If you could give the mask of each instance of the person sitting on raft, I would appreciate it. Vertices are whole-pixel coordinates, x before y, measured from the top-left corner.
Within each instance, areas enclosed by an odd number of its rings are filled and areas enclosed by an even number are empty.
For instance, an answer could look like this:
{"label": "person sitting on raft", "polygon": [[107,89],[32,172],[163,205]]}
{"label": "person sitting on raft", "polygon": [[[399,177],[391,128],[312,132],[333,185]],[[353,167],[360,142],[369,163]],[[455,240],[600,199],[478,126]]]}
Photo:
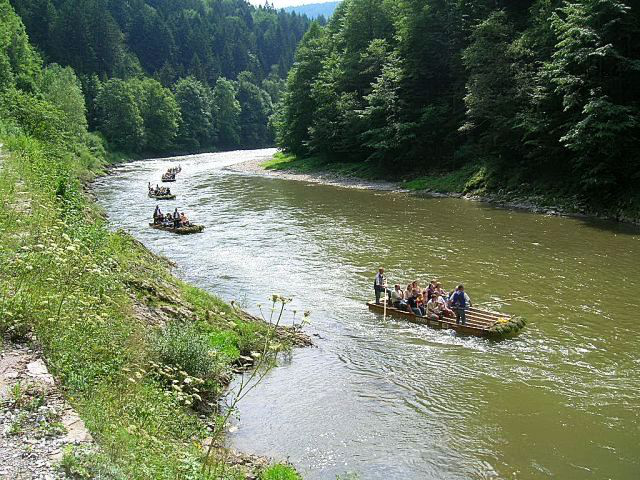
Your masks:
{"label": "person sitting on raft", "polygon": [[438,294],[435,292],[427,303],[427,317],[432,320],[436,320],[440,319],[443,312],[443,308],[444,302]]}
{"label": "person sitting on raft", "polygon": [[464,285],[460,284],[452,295],[450,299],[452,308],[456,315],[456,323],[464,325],[466,324],[466,309],[472,306],[470,298],[464,291]]}
{"label": "person sitting on raft", "polygon": [[439,292],[438,293],[436,290],[427,304],[427,315],[432,319],[438,319],[443,317],[447,317],[451,318],[454,316],[454,312],[447,306],[446,302]]}
{"label": "person sitting on raft", "polygon": [[417,316],[421,317],[424,316],[424,312],[419,308],[417,298],[419,297],[414,293],[412,293],[407,300],[407,304],[409,308],[409,310]]}
{"label": "person sitting on raft", "polygon": [[184,212],[183,211],[180,215],[180,224],[183,226],[190,226],[190,223],[187,216],[186,216]]}
{"label": "person sitting on raft", "polygon": [[405,292],[401,288],[400,284],[396,284],[393,291],[391,293],[391,299],[393,307],[403,311],[407,309],[407,303],[405,299]]}
{"label": "person sitting on raft", "polygon": [[431,280],[427,288],[422,294],[426,294],[426,298],[430,300],[432,298],[433,294],[436,290],[436,280]]}
{"label": "person sitting on raft", "polygon": [[427,315],[426,314],[426,304],[425,299],[422,293],[418,293],[416,297],[417,305],[423,316]]}

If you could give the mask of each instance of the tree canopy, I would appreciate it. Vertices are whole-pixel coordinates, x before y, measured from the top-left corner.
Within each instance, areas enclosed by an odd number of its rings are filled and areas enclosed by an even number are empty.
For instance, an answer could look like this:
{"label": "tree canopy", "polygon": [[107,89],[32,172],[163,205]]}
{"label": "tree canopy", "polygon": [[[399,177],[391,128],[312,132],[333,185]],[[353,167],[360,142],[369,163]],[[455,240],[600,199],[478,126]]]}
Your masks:
{"label": "tree canopy", "polygon": [[467,163],[485,166],[487,185],[541,187],[577,193],[589,199],[619,200],[639,186],[640,174],[640,4],[635,0],[550,0],[454,2],[445,0],[344,0],[326,26],[313,25],[300,44],[275,121],[278,143],[283,149],[301,155],[320,155],[334,161],[374,162],[380,170],[410,172],[416,175],[459,168]]}
{"label": "tree canopy", "polygon": [[[284,78],[293,64],[295,48],[311,23],[307,17],[276,10],[268,6],[256,8],[242,0],[130,0],[126,2],[110,0],[10,0],[27,29],[12,16],[2,15],[14,24],[4,29],[1,41],[9,46],[0,58],[0,84],[22,82],[26,88],[41,64],[40,56],[32,51],[27,32],[46,63],[72,68],[67,72],[78,76],[84,94],[88,126],[100,131],[114,148],[126,151],[168,152],[273,145],[274,135],[269,119],[284,87]],[[11,9],[6,2],[1,8]]]}

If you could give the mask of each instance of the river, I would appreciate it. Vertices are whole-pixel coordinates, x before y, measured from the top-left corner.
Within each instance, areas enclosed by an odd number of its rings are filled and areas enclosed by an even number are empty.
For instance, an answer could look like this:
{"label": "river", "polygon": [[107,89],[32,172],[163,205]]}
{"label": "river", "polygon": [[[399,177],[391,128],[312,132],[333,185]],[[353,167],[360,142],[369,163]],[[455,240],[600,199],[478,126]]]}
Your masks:
{"label": "river", "polygon": [[[630,226],[498,209],[480,203],[448,198],[419,198],[400,193],[351,189],[238,173],[224,167],[274,152],[262,150],[211,154],[128,163],[97,182],[95,191],[114,228],[124,228],[154,251],[177,261],[179,276],[224,298],[238,300],[253,312],[275,292],[295,298],[291,309],[312,310],[310,333],[317,335],[315,348],[298,349],[241,403],[239,428],[228,439],[239,450],[289,460],[309,479],[330,479],[347,472],[357,473],[360,479],[544,479],[640,479],[640,343],[637,335],[640,307],[640,231]],[[373,277],[378,266],[384,265],[391,282],[403,283],[439,277],[447,288],[462,281],[474,302],[526,318],[529,324],[516,339],[495,342],[409,324],[370,313],[364,303],[372,297]],[[171,187],[179,199],[161,204],[166,211],[177,206],[208,229],[202,234],[182,238],[147,228],[155,203],[146,196],[147,181],[157,182],[162,172],[179,162],[184,169]]]}

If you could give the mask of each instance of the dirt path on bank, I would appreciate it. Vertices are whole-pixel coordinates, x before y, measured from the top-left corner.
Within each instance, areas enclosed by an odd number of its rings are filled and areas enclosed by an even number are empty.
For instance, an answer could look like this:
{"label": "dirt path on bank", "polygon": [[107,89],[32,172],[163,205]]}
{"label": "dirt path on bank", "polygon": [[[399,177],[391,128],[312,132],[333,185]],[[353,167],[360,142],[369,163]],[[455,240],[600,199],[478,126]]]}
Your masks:
{"label": "dirt path on bank", "polygon": [[92,439],[83,422],[77,414],[64,399],[40,355],[29,347],[4,343],[0,348],[0,460],[0,478],[10,480],[49,480],[67,478],[59,468],[66,447],[74,445],[89,447],[93,444]]}

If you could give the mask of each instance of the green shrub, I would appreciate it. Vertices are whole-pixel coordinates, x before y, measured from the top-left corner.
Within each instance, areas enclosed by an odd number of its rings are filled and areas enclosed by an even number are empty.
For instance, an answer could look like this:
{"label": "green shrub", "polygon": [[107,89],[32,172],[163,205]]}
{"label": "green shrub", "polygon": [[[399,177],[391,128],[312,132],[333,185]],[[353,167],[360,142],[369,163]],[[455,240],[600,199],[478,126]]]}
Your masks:
{"label": "green shrub", "polygon": [[302,480],[302,477],[298,474],[294,468],[288,465],[277,464],[269,467],[262,472],[260,476],[260,480]]}
{"label": "green shrub", "polygon": [[209,339],[201,333],[195,324],[174,322],[167,325],[157,337],[156,342],[160,360],[164,364],[182,369],[190,375],[204,379],[209,379],[217,374],[217,364],[215,354],[210,345]]}
{"label": "green shrub", "polygon": [[238,346],[240,342],[240,337],[236,332],[229,330],[224,331],[214,331],[210,333],[208,337],[210,342],[210,345],[222,355],[226,356],[229,361],[234,361],[238,359],[241,353]]}
{"label": "green shrub", "polygon": [[73,446],[69,445],[64,449],[63,456],[60,464],[60,468],[64,473],[68,479],[77,480],[89,479],[110,480],[126,480],[127,477],[116,467],[110,461],[104,454],[86,447]]}

